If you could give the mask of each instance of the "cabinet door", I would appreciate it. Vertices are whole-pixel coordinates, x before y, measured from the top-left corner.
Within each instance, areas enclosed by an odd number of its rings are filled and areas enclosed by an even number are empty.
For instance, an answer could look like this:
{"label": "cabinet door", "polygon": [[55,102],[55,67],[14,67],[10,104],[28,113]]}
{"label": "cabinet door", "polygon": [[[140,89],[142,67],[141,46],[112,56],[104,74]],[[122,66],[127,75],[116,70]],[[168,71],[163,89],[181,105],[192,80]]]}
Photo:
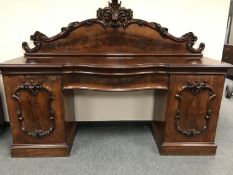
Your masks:
{"label": "cabinet door", "polygon": [[171,75],[170,80],[170,85],[167,104],[166,115],[166,126],[165,131],[166,133],[165,142],[183,142],[181,141],[190,142],[214,142],[215,134],[219,112],[223,89],[224,81],[224,75]]}
{"label": "cabinet door", "polygon": [[61,82],[60,77],[43,75],[44,76],[38,76],[30,75],[26,76],[4,75],[3,78],[7,103],[13,138],[13,144],[28,144],[26,143],[34,144],[38,143],[42,144],[45,143],[47,144],[56,142],[57,143],[64,143],[64,127],[63,123],[64,119],[63,113],[64,113],[62,97],[62,93]]}

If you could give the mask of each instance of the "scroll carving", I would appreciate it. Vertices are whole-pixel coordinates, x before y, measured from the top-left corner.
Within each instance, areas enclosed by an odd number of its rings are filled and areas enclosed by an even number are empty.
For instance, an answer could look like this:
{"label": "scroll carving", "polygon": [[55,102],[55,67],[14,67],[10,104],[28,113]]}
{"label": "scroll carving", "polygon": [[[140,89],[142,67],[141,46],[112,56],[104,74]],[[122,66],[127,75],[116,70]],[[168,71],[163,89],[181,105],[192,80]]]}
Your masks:
{"label": "scroll carving", "polygon": [[115,29],[119,27],[123,27],[126,22],[130,21],[133,17],[133,12],[131,9],[127,9],[123,7],[121,7],[121,3],[122,2],[118,3],[118,0],[112,0],[111,4],[109,1],[109,7],[105,7],[104,9],[99,8],[97,12],[97,18],[105,23],[107,27],[111,27]]}
{"label": "scroll carving", "polygon": [[[200,82],[196,81],[195,83],[192,83],[190,80],[186,85],[181,88],[175,96],[178,101],[177,110],[176,108],[175,124],[177,131],[187,136],[193,136],[198,135],[205,131],[207,129],[208,125],[208,120],[210,119],[211,115],[211,110],[210,106],[211,102],[215,97],[214,91],[212,87],[205,82]],[[181,113],[181,112],[182,93],[185,91],[186,91],[190,92],[193,96],[197,96],[202,90],[207,90],[209,98],[208,97],[207,105],[206,114],[205,112],[204,121],[205,119],[204,125],[198,128],[181,128],[180,123],[180,119],[182,118]]]}
{"label": "scroll carving", "polygon": [[55,41],[59,39],[65,38],[69,33],[83,26],[90,26],[95,23],[99,24],[106,29],[110,27],[116,30],[120,27],[127,30],[128,26],[132,24],[137,24],[140,26],[145,26],[150,28],[160,33],[163,38],[166,38],[176,42],[185,42],[187,50],[192,53],[201,53],[205,47],[205,43],[200,43],[200,45],[196,48],[193,47],[196,41],[197,41],[197,37],[191,32],[187,33],[180,37],[175,37],[169,33],[167,28],[163,27],[159,24],[154,22],[148,22],[143,20],[137,19],[133,19],[133,12],[131,9],[127,9],[121,6],[121,1],[119,4],[118,0],[112,0],[108,7],[102,8],[97,9],[97,19],[91,19],[85,20],[81,22],[74,22],[69,24],[68,27],[63,27],[60,33],[52,37],[48,37],[44,34],[38,31],[35,32],[30,38],[36,47],[30,48],[27,42],[23,42],[22,45],[23,49],[28,53],[34,53],[40,50],[44,42],[50,42]]}
{"label": "scroll carving", "polygon": [[[20,127],[21,130],[26,134],[30,136],[37,137],[43,137],[48,135],[54,130],[55,124],[55,113],[52,107],[51,102],[52,102],[54,98],[52,92],[50,91],[46,88],[42,86],[41,87],[41,82],[36,82],[32,80],[29,82],[24,82],[18,87],[17,88],[12,96],[16,101],[18,105],[18,107],[17,116]],[[36,96],[39,92],[43,92],[42,91],[46,92],[48,96],[49,104],[48,108],[49,112],[49,118],[51,125],[48,129],[49,130],[35,130],[31,131],[25,127],[24,120],[25,116],[23,116],[22,108],[22,104],[20,100],[20,94],[23,92],[27,92],[32,96]]]}

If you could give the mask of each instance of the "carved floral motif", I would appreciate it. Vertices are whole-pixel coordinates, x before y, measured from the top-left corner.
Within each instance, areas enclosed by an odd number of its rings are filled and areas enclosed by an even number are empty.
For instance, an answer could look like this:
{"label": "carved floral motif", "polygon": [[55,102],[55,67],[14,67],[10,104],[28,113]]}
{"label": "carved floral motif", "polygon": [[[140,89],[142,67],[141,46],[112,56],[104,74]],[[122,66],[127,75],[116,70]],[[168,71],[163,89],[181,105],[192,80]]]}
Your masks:
{"label": "carved floral motif", "polygon": [[[208,120],[210,119],[211,115],[210,103],[215,97],[214,91],[212,87],[205,82],[204,81],[200,82],[197,81],[194,83],[190,81],[189,80],[186,85],[181,88],[175,96],[178,101],[177,110],[176,108],[175,125],[177,130],[183,134],[187,136],[192,136],[201,134],[201,133],[207,129],[208,125]],[[197,96],[202,90],[207,90],[208,92],[209,98],[207,102],[207,106],[206,113],[204,117],[205,121],[205,124],[199,128],[181,128],[180,123],[181,115],[180,110],[181,112],[182,93],[185,91],[189,91],[193,96]]]}
{"label": "carved floral motif", "polygon": [[125,22],[126,23],[133,18],[133,12],[131,9],[127,9],[123,7],[121,7],[121,3],[122,2],[118,3],[118,0],[114,0],[110,3],[109,1],[109,7],[105,7],[104,9],[100,8],[98,9],[97,14],[97,18],[105,23],[107,27],[111,27],[115,29],[119,27],[123,27]]}
{"label": "carved floral motif", "polygon": [[[54,99],[53,96],[52,92],[50,91],[46,88],[42,86],[41,87],[41,82],[36,82],[32,80],[29,82],[24,82],[18,87],[17,88],[12,96],[17,102],[18,104],[18,109],[17,114],[18,120],[21,130],[25,133],[30,136],[37,137],[42,137],[50,134],[54,129],[55,123],[55,118],[54,120],[55,114],[55,113],[51,105],[52,100]],[[23,91],[26,92],[27,92],[33,96],[36,96],[38,93],[43,91],[47,93],[49,98],[49,104],[48,108],[50,117],[49,120],[51,121],[51,125],[49,129],[45,131],[41,130],[38,130],[30,131],[25,127],[24,122],[24,117],[22,111],[22,105],[20,99],[20,95]]]}

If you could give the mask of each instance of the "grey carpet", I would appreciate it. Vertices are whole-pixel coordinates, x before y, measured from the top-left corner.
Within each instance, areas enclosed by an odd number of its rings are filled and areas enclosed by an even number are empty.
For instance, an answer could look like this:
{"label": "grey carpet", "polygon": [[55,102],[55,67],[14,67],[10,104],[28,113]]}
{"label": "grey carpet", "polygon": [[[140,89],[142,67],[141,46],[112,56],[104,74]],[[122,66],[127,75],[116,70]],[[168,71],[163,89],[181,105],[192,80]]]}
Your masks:
{"label": "grey carpet", "polygon": [[[179,175],[233,175],[233,99],[227,99],[223,97],[221,108],[216,140],[218,147],[216,156],[160,156],[157,149],[149,127],[135,126],[128,127],[124,126],[85,127],[79,128],[73,148],[70,157],[66,158],[11,158],[9,154],[9,147],[11,143],[11,138],[9,129],[4,134],[0,136],[0,175],[76,175],[162,175],[168,175],[172,174]],[[225,84],[233,84],[233,82],[227,80]]]}

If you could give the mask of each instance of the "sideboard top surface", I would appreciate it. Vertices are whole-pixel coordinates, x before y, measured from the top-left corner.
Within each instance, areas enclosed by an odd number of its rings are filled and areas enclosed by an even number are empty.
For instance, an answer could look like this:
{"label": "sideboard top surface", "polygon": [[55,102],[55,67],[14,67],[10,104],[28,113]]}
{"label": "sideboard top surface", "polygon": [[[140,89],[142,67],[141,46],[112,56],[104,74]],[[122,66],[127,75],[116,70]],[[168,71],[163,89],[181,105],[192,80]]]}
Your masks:
{"label": "sideboard top surface", "polygon": [[[0,69],[4,71],[5,70],[15,68],[27,69],[28,68],[61,68],[78,68],[80,67],[93,69],[97,68],[102,69],[119,69],[142,68],[157,68],[161,67],[172,68],[211,68],[228,69],[232,67],[232,65],[209,58],[205,57],[201,59],[197,59],[194,57],[182,57],[184,58],[176,57],[149,57],[151,56],[143,57],[105,57],[85,56],[83,57],[61,57],[57,58],[53,57],[45,57],[38,62],[31,63],[27,63],[25,57],[21,57],[11,60],[7,61],[4,63],[0,64]],[[56,58],[56,63],[50,60],[55,60]]]}

